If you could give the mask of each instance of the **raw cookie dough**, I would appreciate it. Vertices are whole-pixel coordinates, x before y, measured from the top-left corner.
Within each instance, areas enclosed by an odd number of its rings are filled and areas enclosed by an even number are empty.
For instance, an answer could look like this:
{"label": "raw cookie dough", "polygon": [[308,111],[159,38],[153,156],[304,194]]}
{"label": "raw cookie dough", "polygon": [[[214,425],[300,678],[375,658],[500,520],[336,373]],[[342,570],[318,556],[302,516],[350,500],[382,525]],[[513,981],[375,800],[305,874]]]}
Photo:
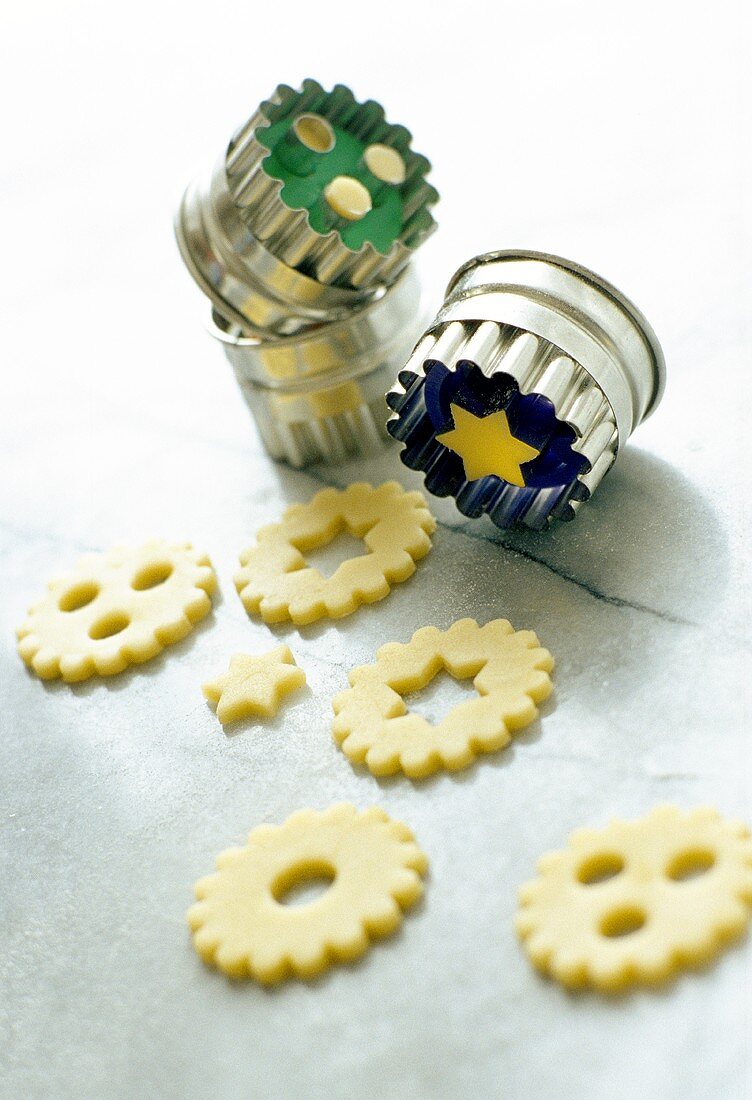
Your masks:
{"label": "raw cookie dough", "polygon": [[[350,804],[337,804],[322,812],[301,809],[279,826],[261,825],[251,832],[246,847],[227,849],[217,857],[218,872],[199,881],[194,888],[198,901],[187,913],[195,948],[204,960],[235,978],[251,977],[263,983],[274,983],[292,975],[308,980],[338,961],[350,961],[364,954],[372,940],[395,931],[402,919],[402,911],[417,902],[423,891],[421,877],[427,869],[427,859],[404,824],[391,820],[384,811],[374,806],[360,813]],[[295,885],[314,879],[332,880],[324,894],[306,905],[284,905],[284,898]]]}
{"label": "raw cookie dough", "polygon": [[151,659],[166,646],[185,637],[211,609],[210,593],[216,589],[216,576],[207,556],[193,549],[190,543],[174,544],[155,539],[138,548],[117,547],[105,553],[84,554],[70,572],[50,582],[46,596],[29,609],[28,618],[17,632],[19,654],[43,680],[60,676],[67,681],[80,681],[97,674],[104,676],[119,673],[129,665]]}
{"label": "raw cookie dough", "polygon": [[216,704],[216,712],[220,722],[224,725],[252,715],[271,717],[277,714],[282,698],[306,683],[305,672],[296,663],[288,645],[281,645],[268,653],[258,656],[236,654],[231,659],[228,672],[203,685],[203,694],[210,701]]}
{"label": "raw cookie dough", "polygon": [[[553,691],[549,673],[555,663],[550,653],[541,647],[533,631],[515,631],[507,620],[495,620],[481,627],[470,618],[456,621],[446,632],[430,626],[419,629],[408,644],[388,643],[377,651],[375,664],[354,669],[348,676],[352,687],[334,698],[333,737],[353,763],[365,764],[375,776],[388,775],[400,770],[412,778],[426,777],[441,767],[454,771],[467,767],[479,753],[497,751],[510,741],[510,731],[530,724],[537,715],[535,703],[543,700]],[[424,688],[443,669],[458,679],[472,678],[478,696],[454,707],[436,727],[408,709],[402,695]]]}
{"label": "raw cookie dough", "polygon": [[[435,523],[420,492],[407,492],[396,482],[388,482],[376,488],[364,483],[351,484],[346,490],[326,489],[316,494],[309,503],[290,505],[279,522],[259,530],[256,545],[240,554],[241,568],[234,581],[246,609],[271,623],[289,620],[302,625],[324,617],[337,618],[351,614],[362,604],[384,599],[393,583],[405,581],[415,572],[416,562],[429,552]],[[318,570],[307,565],[304,553],[330,543],[343,531],[363,540],[368,552],[343,562],[330,578],[325,578]]]}
{"label": "raw cookie dough", "polygon": [[645,818],[632,821],[615,820],[604,829],[580,829],[570,836],[568,849],[544,855],[538,864],[539,877],[521,888],[516,928],[535,967],[569,987],[591,986],[610,993],[637,983],[653,984],[668,980],[683,968],[700,965],[715,956],[727,942],[741,934],[748,923],[752,901],[752,841],[745,825],[724,821],[711,807],[684,812],[674,806],[658,806]]}

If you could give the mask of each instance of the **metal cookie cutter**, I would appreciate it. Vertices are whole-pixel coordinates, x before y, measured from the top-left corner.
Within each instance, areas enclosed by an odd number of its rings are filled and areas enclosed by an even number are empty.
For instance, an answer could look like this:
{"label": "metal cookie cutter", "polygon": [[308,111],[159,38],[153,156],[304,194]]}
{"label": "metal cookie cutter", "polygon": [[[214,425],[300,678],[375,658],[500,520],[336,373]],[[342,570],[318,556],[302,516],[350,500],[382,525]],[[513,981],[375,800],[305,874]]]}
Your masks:
{"label": "metal cookie cutter", "polygon": [[341,84],[328,93],[314,80],[305,80],[299,92],[283,84],[235,134],[208,179],[188,187],[176,217],[176,235],[184,262],[213,305],[211,331],[226,351],[269,454],[297,466],[320,460],[331,462],[366,451],[386,437],[384,394],[413,343],[420,323],[419,287],[410,263],[415,251],[436,226],[430,210],[439,195],[425,179],[430,163],[412,150],[410,132],[386,121],[382,107],[373,101],[361,103]]}
{"label": "metal cookie cutter", "polygon": [[528,251],[498,251],[474,258],[457,271],[448,287],[442,308],[417,345],[387,399],[394,413],[387,426],[391,435],[405,445],[400,458],[407,466],[425,472],[426,489],[438,496],[453,496],[460,511],[471,518],[487,513],[500,529],[518,522],[543,530],[553,518],[571,520],[613,465],[620,446],[660,402],[666,380],[663,353],[654,332],[639,310],[606,280],[579,265],[552,255]]}

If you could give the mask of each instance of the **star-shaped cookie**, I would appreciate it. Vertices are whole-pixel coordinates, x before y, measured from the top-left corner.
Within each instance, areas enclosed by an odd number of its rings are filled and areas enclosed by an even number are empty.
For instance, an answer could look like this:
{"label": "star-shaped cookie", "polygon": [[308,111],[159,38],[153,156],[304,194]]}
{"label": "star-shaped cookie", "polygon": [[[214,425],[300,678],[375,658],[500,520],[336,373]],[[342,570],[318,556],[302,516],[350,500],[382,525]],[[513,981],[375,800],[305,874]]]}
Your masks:
{"label": "star-shaped cookie", "polygon": [[224,725],[252,715],[271,717],[276,714],[284,696],[305,684],[306,678],[304,671],[296,665],[288,645],[282,645],[267,653],[257,656],[236,653],[231,659],[228,671],[215,679],[204,684],[202,690],[205,697],[216,706],[217,718]]}

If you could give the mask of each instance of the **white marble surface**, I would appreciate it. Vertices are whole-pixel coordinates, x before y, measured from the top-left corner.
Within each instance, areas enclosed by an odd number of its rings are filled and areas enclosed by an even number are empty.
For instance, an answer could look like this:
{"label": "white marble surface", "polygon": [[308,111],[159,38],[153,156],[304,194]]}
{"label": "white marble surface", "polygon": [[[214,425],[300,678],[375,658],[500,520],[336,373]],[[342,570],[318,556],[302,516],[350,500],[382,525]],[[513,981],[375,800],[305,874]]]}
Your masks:
{"label": "white marble surface", "polygon": [[[433,3],[305,6],[36,3],[2,9],[0,92],[3,100],[0,463],[0,819],[2,824],[0,1090],[4,1097],[430,1097],[745,1098],[752,1088],[749,1041],[752,942],[735,947],[707,972],[615,1001],[567,994],[533,974],[511,931],[517,885],[531,875],[536,857],[580,825],[643,812],[657,802],[708,803],[751,821],[748,511],[750,302],[749,17],[741,0],[703,8],[669,3],[467,4],[450,16]],[[171,210],[185,180],[276,81],[345,80],[410,124],[436,165],[441,231],[425,249],[422,267],[434,299],[457,264],[475,252],[517,245],[560,252],[597,269],[635,298],[662,337],[670,374],[665,401],[575,523],[543,535],[500,535],[441,504],[434,550],[410,582],[342,623],[273,632],[291,645],[310,682],[274,721],[225,736],[198,688],[235,650],[267,647],[274,635],[245,615],[231,583],[237,553],[258,526],[326,481],[406,476],[394,452],[333,471],[288,472],[265,459],[226,363],[201,330],[204,304],[183,271],[171,237]],[[198,963],[183,924],[192,882],[254,824],[341,799],[380,805],[411,824],[432,862],[425,901],[394,939],[310,986],[291,983],[274,992],[230,984]],[[466,615],[534,628],[558,659],[555,697],[511,748],[463,773],[418,784],[356,772],[330,740],[330,697],[381,642]],[[191,539],[212,554],[223,590],[214,613],[190,638],[138,672],[80,686],[44,685],[23,670],[12,633],[47,578],[84,550],[155,535]]]}

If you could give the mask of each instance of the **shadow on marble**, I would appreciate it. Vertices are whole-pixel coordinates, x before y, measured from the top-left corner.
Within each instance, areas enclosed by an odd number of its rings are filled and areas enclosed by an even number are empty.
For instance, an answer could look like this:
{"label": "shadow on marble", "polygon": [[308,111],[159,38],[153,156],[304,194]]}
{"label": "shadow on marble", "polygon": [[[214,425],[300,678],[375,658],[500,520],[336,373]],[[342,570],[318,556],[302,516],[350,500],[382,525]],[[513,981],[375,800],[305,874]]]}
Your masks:
{"label": "shadow on marble", "polygon": [[[680,623],[699,624],[710,608],[717,608],[729,582],[730,556],[727,539],[710,501],[674,465],[636,448],[627,446],[591,501],[581,509],[572,524],[556,523],[542,534],[521,528],[501,533],[487,517],[469,521],[453,507],[453,502],[428,496],[429,504],[445,529],[504,547],[540,563],[559,576],[616,605],[625,604]],[[315,467],[299,471],[276,465],[272,471],[280,498],[279,515],[290,502],[306,500],[326,485],[343,486],[355,480],[381,481],[394,477],[408,486],[420,486],[421,479],[402,465],[395,449],[387,448],[372,459],[359,459],[335,468]]]}
{"label": "shadow on marble", "polygon": [[[482,524],[485,537],[544,564],[555,573],[587,589],[594,597],[647,610],[674,621],[697,625],[710,608],[717,608],[728,584],[730,567],[728,542],[711,503],[674,466],[643,451],[628,447],[590,502],[582,508],[572,523],[554,525],[549,531],[537,534],[523,529],[499,533],[488,520]],[[462,524],[462,531],[471,534],[469,523]]]}

